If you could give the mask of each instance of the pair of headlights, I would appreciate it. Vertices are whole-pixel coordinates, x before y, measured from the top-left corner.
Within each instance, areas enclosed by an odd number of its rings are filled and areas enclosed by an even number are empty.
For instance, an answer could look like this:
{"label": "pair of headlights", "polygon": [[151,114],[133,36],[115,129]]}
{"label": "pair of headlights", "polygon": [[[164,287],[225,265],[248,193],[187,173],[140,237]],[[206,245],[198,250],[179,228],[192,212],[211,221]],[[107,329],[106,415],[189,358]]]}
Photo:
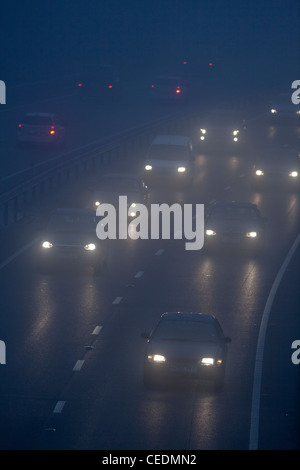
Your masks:
{"label": "pair of headlights", "polygon": [[[186,168],[182,166],[181,166],[177,168],[177,172],[180,173],[184,173],[186,170]],[[151,171],[153,169],[152,165],[147,164],[145,167],[146,172],[147,171]]]}
{"label": "pair of headlights", "polygon": [[[290,173],[289,171],[289,176],[292,177],[298,177],[298,171],[291,171]],[[255,172],[257,176],[262,176],[264,175],[264,171],[259,169],[257,170],[255,171],[257,172]]]}
{"label": "pair of headlights", "polygon": [[[253,231],[254,232],[248,232],[244,235],[248,238],[256,238],[257,236],[257,232]],[[216,234],[217,233],[213,230],[209,229],[206,230],[206,235],[209,236],[215,236]]]}
{"label": "pair of headlights", "polygon": [[[211,357],[204,357],[198,362],[202,365],[204,365],[208,366],[216,364],[220,365],[222,362],[222,360],[220,359],[216,360],[215,358]],[[153,354],[155,355],[148,355],[147,357],[148,361],[159,363],[162,363],[166,362],[166,357],[162,355],[158,354]]]}
{"label": "pair of headlights", "polygon": [[[84,249],[87,251],[92,251],[96,250],[96,245],[94,243],[91,243],[84,245]],[[47,241],[45,241],[42,243],[42,247],[45,249],[50,249],[54,246],[51,242]]]}

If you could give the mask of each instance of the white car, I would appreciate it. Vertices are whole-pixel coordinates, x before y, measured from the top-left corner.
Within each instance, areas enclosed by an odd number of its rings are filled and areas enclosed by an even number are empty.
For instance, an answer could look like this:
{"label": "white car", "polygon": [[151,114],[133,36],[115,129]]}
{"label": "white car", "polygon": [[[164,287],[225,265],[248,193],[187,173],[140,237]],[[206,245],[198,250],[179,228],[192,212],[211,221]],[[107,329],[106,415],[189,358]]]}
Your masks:
{"label": "white car", "polygon": [[65,137],[65,128],[60,123],[55,113],[28,112],[18,124],[17,137],[17,142],[20,144],[45,144],[54,145],[62,143]]}
{"label": "white car", "polygon": [[164,182],[176,182],[186,184],[191,182],[193,175],[194,159],[192,143],[189,137],[180,135],[158,135],[152,142],[148,151],[144,167],[144,179],[146,182],[152,182],[155,180],[164,180]]}

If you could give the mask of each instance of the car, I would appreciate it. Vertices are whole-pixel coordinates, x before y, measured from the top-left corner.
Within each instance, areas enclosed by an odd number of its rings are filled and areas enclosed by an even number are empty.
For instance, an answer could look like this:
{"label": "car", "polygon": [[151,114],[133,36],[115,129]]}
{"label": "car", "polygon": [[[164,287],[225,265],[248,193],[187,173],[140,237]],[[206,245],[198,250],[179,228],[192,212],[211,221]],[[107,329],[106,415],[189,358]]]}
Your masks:
{"label": "car", "polygon": [[138,203],[147,205],[148,199],[148,188],[143,179],[138,175],[126,173],[107,173],[101,177],[99,181],[97,181],[96,186],[93,192],[89,207],[96,210],[100,204],[107,203],[114,205],[117,210],[119,202],[119,196],[127,196],[127,206],[130,210],[129,217],[136,217],[135,205]]}
{"label": "car", "polygon": [[41,236],[38,245],[38,266],[43,269],[52,267],[80,265],[90,266],[94,267],[95,271],[99,271],[105,267],[107,262],[107,246],[106,241],[97,239],[96,230],[97,220],[95,212],[91,209],[81,208],[56,208],[50,215],[45,228]]}
{"label": "car", "polygon": [[158,76],[152,81],[151,88],[151,98],[156,101],[159,101],[173,103],[177,103],[186,100],[187,96],[187,87],[185,83],[181,77],[175,76]]}
{"label": "car", "polygon": [[255,190],[270,189],[277,189],[284,188],[299,191],[300,187],[300,162],[299,153],[295,148],[291,148],[287,146],[280,147],[268,148],[259,154],[257,156],[251,170],[251,182],[252,186]]}
{"label": "car", "polygon": [[27,112],[19,122],[17,132],[17,140],[18,144],[38,144],[57,145],[63,143],[65,138],[65,128],[61,123],[58,117],[55,113],[35,112]]}
{"label": "car", "polygon": [[205,226],[204,249],[208,251],[222,249],[227,251],[229,248],[240,249],[247,253],[254,254],[258,254],[262,252],[265,244],[265,226],[267,219],[263,217],[256,204],[248,202],[227,201],[225,202],[214,202],[208,206],[205,215]]}
{"label": "car", "polygon": [[277,98],[272,101],[269,105],[268,114],[273,122],[284,122],[285,120],[296,119],[300,119],[300,113],[299,106],[297,106],[291,101],[292,93],[290,92],[288,93],[284,92],[278,95]]}
{"label": "car", "polygon": [[224,335],[220,323],[214,315],[205,313],[191,312],[164,312],[151,333],[144,332],[140,335],[147,340],[143,363],[143,381],[146,387],[160,384],[173,378],[206,380],[213,381],[214,386],[218,391],[223,388],[227,357],[227,344],[232,340]]}
{"label": "car", "polygon": [[121,84],[119,68],[115,65],[100,63],[90,63],[84,65],[81,72],[79,74],[78,79],[76,84],[78,93],[80,99],[94,102],[100,100],[114,101],[120,99],[122,94],[121,91]]}
{"label": "car", "polygon": [[204,147],[218,147],[223,149],[226,148],[238,148],[243,144],[245,144],[247,126],[246,125],[246,120],[238,110],[222,108],[223,109],[212,109],[202,121],[198,136],[198,146],[200,150]]}
{"label": "car", "polygon": [[184,185],[191,183],[193,177],[194,159],[192,140],[188,136],[176,135],[158,135],[153,140],[148,150],[144,168],[143,176],[147,184],[153,183],[156,181],[162,180],[166,183],[178,183]]}

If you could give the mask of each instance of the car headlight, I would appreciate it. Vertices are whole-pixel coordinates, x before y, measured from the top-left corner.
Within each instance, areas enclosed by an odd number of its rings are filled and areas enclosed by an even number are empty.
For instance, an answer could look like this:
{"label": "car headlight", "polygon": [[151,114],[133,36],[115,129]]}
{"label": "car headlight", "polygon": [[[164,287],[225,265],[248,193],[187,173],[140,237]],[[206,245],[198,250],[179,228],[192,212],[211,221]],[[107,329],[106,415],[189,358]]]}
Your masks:
{"label": "car headlight", "polygon": [[205,139],[204,135],[201,135],[200,140],[204,141]]}
{"label": "car headlight", "polygon": [[233,139],[234,142],[237,142],[238,141],[238,137],[235,136]]}
{"label": "car headlight", "polygon": [[53,244],[52,243],[48,241],[44,241],[42,244],[42,247],[46,249],[49,249],[53,247]]}
{"label": "car headlight", "polygon": [[233,133],[234,136],[237,136],[239,134],[239,130],[234,130]]}
{"label": "car headlight", "polygon": [[250,238],[254,238],[257,237],[257,232],[253,232],[255,231],[246,233],[246,237]]}
{"label": "car headlight", "polygon": [[159,354],[155,354],[153,355],[149,355],[147,356],[148,360],[155,362],[162,363],[160,362],[165,362],[166,360],[165,356]]}
{"label": "car headlight", "polygon": [[298,172],[297,171],[293,171],[289,173],[289,176],[292,177],[297,177],[298,176]]}
{"label": "car headlight", "polygon": [[84,247],[85,250],[90,251],[94,251],[96,249],[96,245],[93,243],[88,243],[90,244],[86,244]]}
{"label": "car headlight", "polygon": [[300,115],[300,110],[297,110],[296,113],[298,115]]}
{"label": "car headlight", "polygon": [[186,168],[184,167],[178,167],[177,171],[180,173],[184,173],[186,170]]}
{"label": "car headlight", "polygon": [[204,128],[200,129],[201,134],[206,134],[206,129],[202,129]]}
{"label": "car headlight", "polygon": [[255,172],[257,176],[263,176],[264,174],[264,172],[262,170],[258,169],[259,170],[255,170],[257,171]]}
{"label": "car headlight", "polygon": [[213,359],[215,358],[209,357],[203,357],[201,360],[201,364],[204,365],[209,366],[214,365],[215,360]]}
{"label": "car headlight", "polygon": [[151,171],[152,169],[152,165],[147,164],[145,167],[146,172],[147,171]]}
{"label": "car headlight", "polygon": [[101,204],[100,201],[95,201],[95,206],[97,207]]}
{"label": "car headlight", "polygon": [[209,236],[215,236],[216,234],[216,232],[210,229],[207,229],[206,231],[206,235]]}
{"label": "car headlight", "polygon": [[276,114],[277,112],[278,111],[274,108],[272,108],[271,111],[272,114]]}

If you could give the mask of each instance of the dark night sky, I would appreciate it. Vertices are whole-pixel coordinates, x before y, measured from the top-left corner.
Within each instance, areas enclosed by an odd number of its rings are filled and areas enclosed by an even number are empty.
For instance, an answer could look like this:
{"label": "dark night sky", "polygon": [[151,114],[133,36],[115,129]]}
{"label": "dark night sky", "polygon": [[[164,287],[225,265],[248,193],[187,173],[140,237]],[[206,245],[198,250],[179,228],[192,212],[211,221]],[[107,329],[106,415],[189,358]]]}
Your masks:
{"label": "dark night sky", "polygon": [[290,82],[299,78],[300,22],[300,0],[249,1],[211,0],[153,0],[149,1],[115,0],[82,0],[20,1],[12,0],[1,6],[1,53],[0,78],[7,80],[37,79],[76,70],[83,61],[101,60],[118,62],[129,73],[144,73],[155,68],[172,66],[184,57],[193,57],[200,51],[209,50],[225,76],[236,82],[251,82],[257,86],[267,86],[270,81]]}

